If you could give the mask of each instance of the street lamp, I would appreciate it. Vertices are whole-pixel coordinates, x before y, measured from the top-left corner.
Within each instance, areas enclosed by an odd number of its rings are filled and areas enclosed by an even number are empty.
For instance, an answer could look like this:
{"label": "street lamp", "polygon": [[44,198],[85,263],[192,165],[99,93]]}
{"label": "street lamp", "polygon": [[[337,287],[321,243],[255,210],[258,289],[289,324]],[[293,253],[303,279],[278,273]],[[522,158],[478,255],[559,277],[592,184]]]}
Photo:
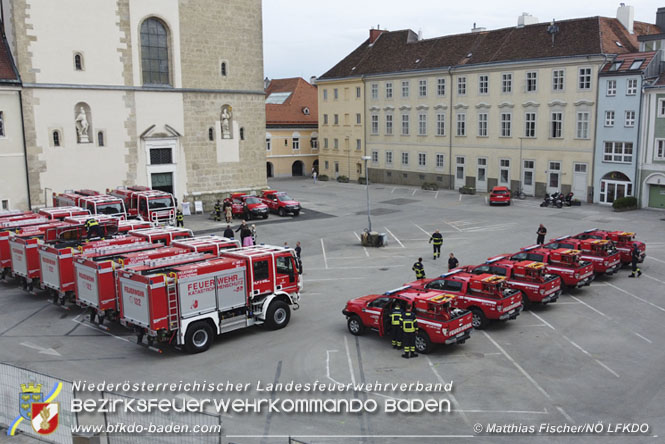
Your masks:
{"label": "street lamp", "polygon": [[370,210],[369,187],[368,166],[368,162],[371,158],[371,156],[362,156],[361,159],[364,160],[365,166],[365,173],[366,189],[367,209],[368,225],[368,229],[370,233],[372,231],[370,214]]}

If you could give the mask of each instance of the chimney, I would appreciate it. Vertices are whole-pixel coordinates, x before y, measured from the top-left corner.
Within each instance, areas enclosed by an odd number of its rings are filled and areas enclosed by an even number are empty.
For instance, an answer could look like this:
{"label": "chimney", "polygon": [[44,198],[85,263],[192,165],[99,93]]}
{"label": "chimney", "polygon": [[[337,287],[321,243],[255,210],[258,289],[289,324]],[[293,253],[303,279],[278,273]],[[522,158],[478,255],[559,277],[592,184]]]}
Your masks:
{"label": "chimney", "polygon": [[386,30],[380,30],[377,25],[377,29],[370,29],[369,39],[369,43],[372,44],[377,40],[382,33],[386,32]]}
{"label": "chimney", "polygon": [[312,85],[316,85],[316,83],[317,77],[315,76],[311,76],[310,79],[309,83]]}
{"label": "chimney", "polygon": [[662,33],[665,29],[665,7],[660,7],[662,8],[658,8],[656,18],[656,24],[661,30]]}
{"label": "chimney", "polygon": [[624,3],[620,3],[620,5],[617,10],[617,20],[627,29],[630,34],[634,33],[634,6],[628,6]]}
{"label": "chimney", "polygon": [[264,82],[264,90],[266,90],[269,86],[271,82],[271,80],[267,77],[265,77]]}
{"label": "chimney", "polygon": [[523,12],[522,15],[518,16],[517,27],[517,28],[521,28],[525,26],[538,23],[538,18],[533,16],[527,12]]}
{"label": "chimney", "polygon": [[472,27],[471,32],[481,32],[486,30],[486,28],[484,27],[477,27],[475,21],[473,24],[473,29]]}

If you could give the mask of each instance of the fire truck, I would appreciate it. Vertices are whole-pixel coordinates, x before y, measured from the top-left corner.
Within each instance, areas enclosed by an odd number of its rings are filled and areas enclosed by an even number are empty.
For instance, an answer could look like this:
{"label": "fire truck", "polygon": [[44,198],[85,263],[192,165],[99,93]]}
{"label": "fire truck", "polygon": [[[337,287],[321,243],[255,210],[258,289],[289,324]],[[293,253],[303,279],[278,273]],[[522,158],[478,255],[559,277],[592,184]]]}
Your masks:
{"label": "fire truck", "polygon": [[0,232],[7,231],[14,231],[25,227],[38,225],[42,225],[53,221],[45,217],[39,215],[35,213],[31,213],[27,214],[0,219]]}
{"label": "fire truck", "polygon": [[554,239],[542,247],[549,249],[554,249],[565,248],[579,250],[581,258],[592,263],[595,273],[611,275],[620,269],[621,265],[620,256],[613,243],[609,240],[588,239],[584,240],[577,239],[570,236],[565,236]]}
{"label": "fire truck", "polygon": [[369,329],[377,331],[381,337],[389,334],[391,326],[390,314],[397,304],[404,308],[407,304],[413,306],[418,325],[418,330],[415,342],[415,347],[418,353],[426,354],[431,352],[435,344],[462,344],[469,338],[472,331],[472,315],[469,311],[451,307],[457,296],[433,290],[421,290],[405,286],[387,292],[383,294],[373,294],[349,300],[342,312],[346,316],[348,329],[354,336],[362,335]]}
{"label": "fire truck", "polygon": [[572,237],[583,240],[590,239],[609,240],[613,242],[620,255],[621,262],[624,264],[630,264],[632,261],[632,249],[636,246],[640,252],[640,256],[639,263],[643,262],[646,256],[646,247],[645,243],[635,240],[635,232],[600,230],[597,228],[592,228]]}
{"label": "fire truck", "polygon": [[192,230],[179,227],[173,227],[168,226],[162,227],[150,228],[135,230],[129,232],[130,235],[140,237],[149,242],[155,243],[159,242],[167,246],[176,240],[193,237],[193,233]]}
{"label": "fire truck", "polygon": [[438,290],[458,296],[452,302],[453,307],[471,311],[473,318],[473,328],[481,329],[487,326],[490,320],[497,320],[504,321],[516,319],[524,307],[521,292],[506,286],[505,277],[489,274],[474,274],[466,272],[461,269],[457,269],[433,279],[422,279],[406,285],[425,290]]}
{"label": "fire truck", "polygon": [[0,211],[0,221],[5,218],[20,216],[28,214],[32,214],[32,212],[31,211],[21,210],[4,210]]}
{"label": "fire truck", "polygon": [[190,353],[206,352],[216,335],[256,325],[264,325],[270,329],[279,329],[285,327],[290,319],[291,308],[297,309],[302,285],[296,266],[295,252],[291,249],[271,246],[256,246],[242,249],[224,251],[220,258],[165,269],[158,273],[144,274],[131,269],[118,270],[118,295],[121,323],[137,332],[139,343],[146,334],[149,346],[155,342],[165,342],[184,347]]}
{"label": "fire truck", "polygon": [[132,186],[130,187],[119,187],[113,190],[107,190],[107,193],[122,199],[128,212],[128,216],[138,218],[156,223],[175,225],[176,206],[173,194],[158,190],[153,190],[143,186]]}
{"label": "fire truck", "polygon": [[99,214],[115,216],[124,219],[128,218],[123,201],[123,200],[115,196],[105,194],[101,194],[95,191],[89,190],[79,190],[79,191],[60,193],[53,193],[53,207],[74,206],[83,208],[87,210],[92,214]]}
{"label": "fire truck", "polygon": [[547,264],[546,271],[552,274],[558,275],[561,279],[564,285],[571,287],[580,288],[591,283],[595,277],[592,263],[581,259],[581,252],[578,250],[562,248],[560,249],[548,249],[538,245],[533,245],[521,249],[521,251],[510,256],[508,260],[519,262],[524,260],[543,262]]}
{"label": "fire truck", "polygon": [[49,207],[40,209],[38,213],[39,215],[51,220],[62,220],[68,217],[77,216],[83,216],[90,215],[90,212],[88,210],[75,206],[65,206],[61,207]]}
{"label": "fire truck", "polygon": [[203,236],[196,236],[196,237],[174,240],[171,245],[175,247],[184,248],[194,252],[202,252],[214,254],[216,256],[220,256],[223,252],[227,250],[241,247],[240,241],[215,235],[205,235]]}
{"label": "fire truck", "polygon": [[262,200],[255,196],[251,196],[244,193],[234,193],[228,198],[224,199],[224,204],[231,204],[232,212],[232,217],[240,217],[249,220],[260,217],[267,219],[269,215],[269,208]]}
{"label": "fire truck", "polygon": [[270,211],[277,213],[281,218],[289,214],[293,214],[293,216],[299,216],[301,208],[300,202],[293,200],[287,193],[274,190],[264,190],[260,199],[263,203],[267,205]]}
{"label": "fire truck", "polygon": [[462,267],[467,271],[474,274],[491,274],[506,277],[506,285],[510,288],[521,291],[524,297],[524,304],[535,303],[549,304],[556,301],[561,294],[561,278],[557,275],[546,273],[546,263],[531,261],[524,261],[514,262],[507,259],[508,254],[489,258],[484,264],[473,266]]}

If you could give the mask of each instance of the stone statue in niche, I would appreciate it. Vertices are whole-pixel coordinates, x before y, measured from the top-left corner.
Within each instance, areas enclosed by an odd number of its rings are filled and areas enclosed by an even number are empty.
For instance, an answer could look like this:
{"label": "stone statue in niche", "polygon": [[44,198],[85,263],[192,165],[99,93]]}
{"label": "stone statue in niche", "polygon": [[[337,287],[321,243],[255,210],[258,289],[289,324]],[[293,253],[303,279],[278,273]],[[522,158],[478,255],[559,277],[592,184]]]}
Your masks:
{"label": "stone statue in niche", "polygon": [[225,139],[231,139],[232,137],[231,127],[232,111],[232,106],[225,106],[222,110],[221,118],[222,138]]}
{"label": "stone statue in niche", "polygon": [[78,138],[79,143],[88,143],[90,142],[88,133],[89,125],[86,113],[84,107],[80,107],[77,115],[75,120]]}

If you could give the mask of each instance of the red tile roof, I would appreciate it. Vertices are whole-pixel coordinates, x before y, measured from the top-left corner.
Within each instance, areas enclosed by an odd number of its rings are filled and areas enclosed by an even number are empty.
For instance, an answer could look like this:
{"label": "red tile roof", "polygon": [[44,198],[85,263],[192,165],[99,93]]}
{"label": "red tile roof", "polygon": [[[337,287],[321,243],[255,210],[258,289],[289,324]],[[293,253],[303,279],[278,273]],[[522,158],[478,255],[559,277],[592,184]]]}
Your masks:
{"label": "red tile roof", "polygon": [[0,81],[7,82],[13,81],[18,83],[19,79],[17,74],[14,68],[13,60],[7,43],[4,37],[0,42]]}
{"label": "red tile roof", "polygon": [[[318,123],[318,105],[317,88],[298,76],[297,78],[277,79],[273,79],[265,91],[267,98],[273,93],[282,92],[291,92],[291,95],[281,104],[266,104],[266,120],[267,126],[275,125],[284,126],[296,126],[301,125],[316,126]],[[306,108],[310,109],[308,116],[302,111]]]}
{"label": "red tile roof", "polygon": [[[608,62],[601,70],[601,73],[610,73],[632,71],[645,71],[649,64],[655,56],[657,52],[636,52],[638,53],[623,54],[616,56],[613,61]],[[635,60],[643,60],[643,62],[638,69],[629,69]],[[621,64],[618,69],[609,70],[614,64],[620,62]]]}
{"label": "red tile roof", "polygon": [[592,17],[555,22],[559,29],[553,39],[548,30],[550,23],[539,23],[518,28],[514,27],[420,40],[412,30],[385,32],[372,44],[367,40],[319,78],[327,79],[393,72],[400,72],[500,62],[597,54],[619,54],[639,51],[638,35],[661,33],[660,29],[654,25],[641,22],[634,22],[634,34],[630,34],[616,18]]}

